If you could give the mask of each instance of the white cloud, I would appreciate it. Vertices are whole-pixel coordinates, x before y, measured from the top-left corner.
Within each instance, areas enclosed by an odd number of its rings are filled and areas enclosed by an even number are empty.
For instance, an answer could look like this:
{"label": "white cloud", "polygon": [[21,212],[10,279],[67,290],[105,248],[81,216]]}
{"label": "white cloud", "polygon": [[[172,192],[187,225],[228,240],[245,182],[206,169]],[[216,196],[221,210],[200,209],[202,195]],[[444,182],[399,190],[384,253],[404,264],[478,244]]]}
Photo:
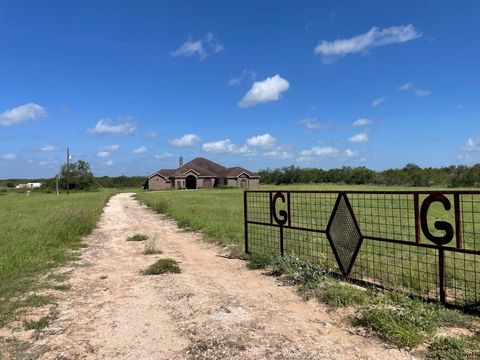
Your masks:
{"label": "white cloud", "polygon": [[147,151],[147,148],[144,146],[142,146],[138,148],[133,151],[134,154],[138,154],[143,153]]}
{"label": "white cloud", "polygon": [[419,97],[425,97],[429,95],[430,95],[430,91],[421,89],[417,89],[415,92],[415,95]]}
{"label": "white cloud", "polygon": [[398,89],[401,91],[405,91],[410,89],[413,84],[410,82],[408,82],[400,86],[399,87]]}
{"label": "white cloud", "polygon": [[307,150],[302,150],[300,153],[301,157],[305,158],[314,157],[312,156],[327,157],[334,157],[338,155],[339,151],[336,147],[329,146],[317,147],[317,146]]}
{"label": "white cloud", "polygon": [[101,150],[105,151],[114,152],[119,150],[120,146],[117,144],[113,144],[111,145],[106,145],[101,148]]}
{"label": "white cloud", "polygon": [[45,108],[37,104],[33,103],[29,103],[7,110],[0,114],[0,126],[4,126],[6,127],[10,126],[24,122],[28,120],[35,120],[47,116],[47,112]]}
{"label": "white cloud", "polygon": [[279,148],[274,150],[273,150],[262,153],[262,155],[273,159],[288,159],[293,157],[293,155],[291,151],[284,149]]}
{"label": "white cloud", "polygon": [[244,108],[267,102],[276,101],[280,99],[282,93],[288,90],[290,85],[288,81],[277,74],[262,81],[258,81],[253,84],[250,90],[249,90],[238,104],[239,107],[244,107]]}
{"label": "white cloud", "polygon": [[57,150],[59,149],[55,146],[51,145],[46,145],[42,147],[41,146],[40,151],[45,152],[52,152]]}
{"label": "white cloud", "polygon": [[205,50],[203,46],[203,42],[201,40],[193,41],[190,39],[184,43],[176,50],[170,53],[172,57],[183,56],[190,57],[195,55],[199,57],[201,60],[205,59],[207,55]]}
{"label": "white cloud", "polygon": [[237,85],[241,83],[247,78],[251,81],[253,81],[255,80],[257,75],[255,71],[251,70],[243,70],[241,74],[239,76],[229,79],[228,84],[230,86],[232,86]]}
{"label": "white cloud", "polygon": [[248,146],[257,147],[269,147],[274,145],[277,139],[268,133],[266,133],[266,134],[254,136],[248,139],[247,140],[247,144]]}
{"label": "white cloud", "polygon": [[113,166],[114,165],[114,161],[110,159],[104,164],[108,166]]}
{"label": "white cloud", "polygon": [[318,130],[318,129],[326,127],[326,125],[320,122],[315,118],[311,118],[309,117],[297,121],[297,124],[300,125],[305,126],[307,129],[312,130]]}
{"label": "white cloud", "polygon": [[2,157],[5,160],[16,160],[18,158],[15,154],[11,153],[9,154],[7,154]]}
{"label": "white cloud", "polygon": [[316,146],[309,149],[302,150],[299,154],[297,161],[305,163],[309,163],[316,157],[327,158],[331,158],[339,160],[346,160],[356,158],[359,156],[359,151],[348,148],[344,150],[341,150],[334,146],[324,146],[322,147]]}
{"label": "white cloud", "polygon": [[159,135],[160,134],[156,131],[154,130],[150,130],[146,132],[145,135],[148,138],[157,138]]}
{"label": "white cloud", "polygon": [[170,145],[171,145],[175,147],[191,147],[196,145],[201,139],[198,135],[192,134],[186,134],[180,138],[170,140]]}
{"label": "white cloud", "polygon": [[365,132],[361,133],[359,133],[349,138],[349,141],[352,142],[368,142],[369,140],[368,134]]}
{"label": "white cloud", "polygon": [[190,38],[177,49],[169,53],[173,57],[177,57],[181,56],[186,57],[190,57],[197,56],[200,60],[204,60],[208,56],[210,52],[217,53],[223,51],[224,49],[223,45],[218,42],[215,37],[212,33],[208,33],[204,38],[198,40],[194,40]]}
{"label": "white cloud", "polygon": [[226,140],[222,140],[205,143],[202,147],[204,151],[214,153],[221,153],[232,152],[236,149],[236,145],[232,143],[229,139],[224,139]]}
{"label": "white cloud", "polygon": [[353,127],[361,127],[366,126],[371,124],[373,122],[370,119],[366,118],[359,118],[353,122]]}
{"label": "white cloud", "polygon": [[212,153],[231,153],[243,155],[248,155],[252,154],[252,150],[246,145],[238,146],[231,142],[229,138],[222,140],[210,142],[203,144],[202,148],[205,152]]}
{"label": "white cloud", "polygon": [[380,97],[375,99],[374,99],[372,103],[372,105],[375,109],[377,107],[385,101],[386,100],[382,97]]}
{"label": "white cloud", "polygon": [[106,151],[99,151],[98,153],[97,151],[97,156],[101,158],[105,158],[110,156],[111,154],[110,152]]}
{"label": "white cloud", "polygon": [[117,123],[112,122],[111,120],[107,118],[101,119],[97,122],[94,128],[87,129],[87,133],[92,135],[96,134],[119,135],[129,135],[135,132],[136,128],[130,116],[125,118],[119,118]]}
{"label": "white cloud", "polygon": [[155,157],[157,159],[166,159],[174,157],[174,155],[168,152],[164,152],[160,154],[156,154]]}
{"label": "white cloud", "polygon": [[98,157],[103,158],[109,157],[112,153],[118,151],[120,147],[118,144],[113,144],[111,145],[106,145],[100,148],[97,154]]}
{"label": "white cloud", "polygon": [[358,156],[358,152],[357,150],[347,149],[345,151],[345,155],[349,158],[356,157]]}
{"label": "white cloud", "polygon": [[320,54],[324,63],[328,63],[333,61],[338,57],[343,57],[349,54],[363,53],[373,48],[398,43],[402,43],[413,40],[421,36],[421,34],[416,31],[413,25],[410,24],[405,26],[394,26],[380,30],[378,27],[373,27],[367,32],[348,39],[339,39],[332,41],[323,41],[316,46],[314,50],[314,54]]}
{"label": "white cloud", "polygon": [[461,149],[460,152],[459,157],[460,159],[469,160],[467,159],[476,158],[474,159],[480,158],[480,138],[476,138],[470,137]]}

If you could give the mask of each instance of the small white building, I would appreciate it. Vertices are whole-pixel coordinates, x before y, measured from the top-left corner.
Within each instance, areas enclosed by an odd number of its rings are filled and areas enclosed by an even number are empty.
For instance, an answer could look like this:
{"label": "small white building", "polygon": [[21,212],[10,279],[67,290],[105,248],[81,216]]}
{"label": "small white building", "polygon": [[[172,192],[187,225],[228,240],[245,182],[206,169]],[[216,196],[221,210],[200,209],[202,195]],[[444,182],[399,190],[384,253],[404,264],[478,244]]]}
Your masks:
{"label": "small white building", "polygon": [[40,188],[42,185],[42,183],[28,183],[24,184],[18,184],[16,187],[16,189],[29,189]]}

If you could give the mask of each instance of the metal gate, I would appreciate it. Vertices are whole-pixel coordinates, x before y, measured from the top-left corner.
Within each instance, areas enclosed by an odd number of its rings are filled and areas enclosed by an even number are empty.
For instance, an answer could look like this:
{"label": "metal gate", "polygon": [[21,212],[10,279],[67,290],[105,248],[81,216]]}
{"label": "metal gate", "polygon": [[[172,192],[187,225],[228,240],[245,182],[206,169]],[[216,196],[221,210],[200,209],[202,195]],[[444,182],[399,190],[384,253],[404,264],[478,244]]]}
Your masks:
{"label": "metal gate", "polygon": [[401,291],[426,298],[463,306],[480,306],[480,191],[267,191],[244,191],[244,204],[245,252],[295,256],[316,263],[332,272],[350,280]]}

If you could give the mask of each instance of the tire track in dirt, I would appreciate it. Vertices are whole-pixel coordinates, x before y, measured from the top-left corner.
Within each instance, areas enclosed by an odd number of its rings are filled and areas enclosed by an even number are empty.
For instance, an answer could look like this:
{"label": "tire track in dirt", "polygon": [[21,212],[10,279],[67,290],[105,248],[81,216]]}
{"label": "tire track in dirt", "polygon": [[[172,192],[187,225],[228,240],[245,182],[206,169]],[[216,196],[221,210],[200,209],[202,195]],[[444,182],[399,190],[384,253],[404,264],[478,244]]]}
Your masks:
{"label": "tire track in dirt", "polygon": [[[88,246],[81,255],[83,266],[72,269],[70,280],[73,289],[61,296],[57,309],[58,317],[34,344],[51,349],[41,356],[46,359],[311,359],[412,359],[408,353],[390,348],[376,340],[349,333],[344,327],[336,326],[334,316],[316,302],[303,302],[290,287],[280,286],[275,279],[247,269],[243,260],[222,258],[223,249],[203,242],[200,234],[180,230],[174,221],[152,211],[132,198],[132,194],[118,194],[109,201],[95,231],[85,239]],[[182,274],[155,276],[142,276],[139,271],[162,257],[170,257],[179,261]],[[142,233],[156,238],[163,255],[143,255],[143,244],[124,241],[127,237],[137,233]]]}

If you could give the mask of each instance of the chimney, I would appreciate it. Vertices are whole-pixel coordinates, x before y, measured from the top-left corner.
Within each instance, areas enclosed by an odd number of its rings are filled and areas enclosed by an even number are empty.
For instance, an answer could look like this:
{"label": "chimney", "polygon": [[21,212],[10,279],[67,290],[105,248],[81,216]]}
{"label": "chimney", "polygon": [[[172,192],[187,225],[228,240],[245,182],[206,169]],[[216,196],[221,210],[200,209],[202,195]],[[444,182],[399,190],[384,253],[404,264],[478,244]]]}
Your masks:
{"label": "chimney", "polygon": [[184,163],[183,156],[180,156],[179,159],[179,167],[183,166],[183,161]]}

